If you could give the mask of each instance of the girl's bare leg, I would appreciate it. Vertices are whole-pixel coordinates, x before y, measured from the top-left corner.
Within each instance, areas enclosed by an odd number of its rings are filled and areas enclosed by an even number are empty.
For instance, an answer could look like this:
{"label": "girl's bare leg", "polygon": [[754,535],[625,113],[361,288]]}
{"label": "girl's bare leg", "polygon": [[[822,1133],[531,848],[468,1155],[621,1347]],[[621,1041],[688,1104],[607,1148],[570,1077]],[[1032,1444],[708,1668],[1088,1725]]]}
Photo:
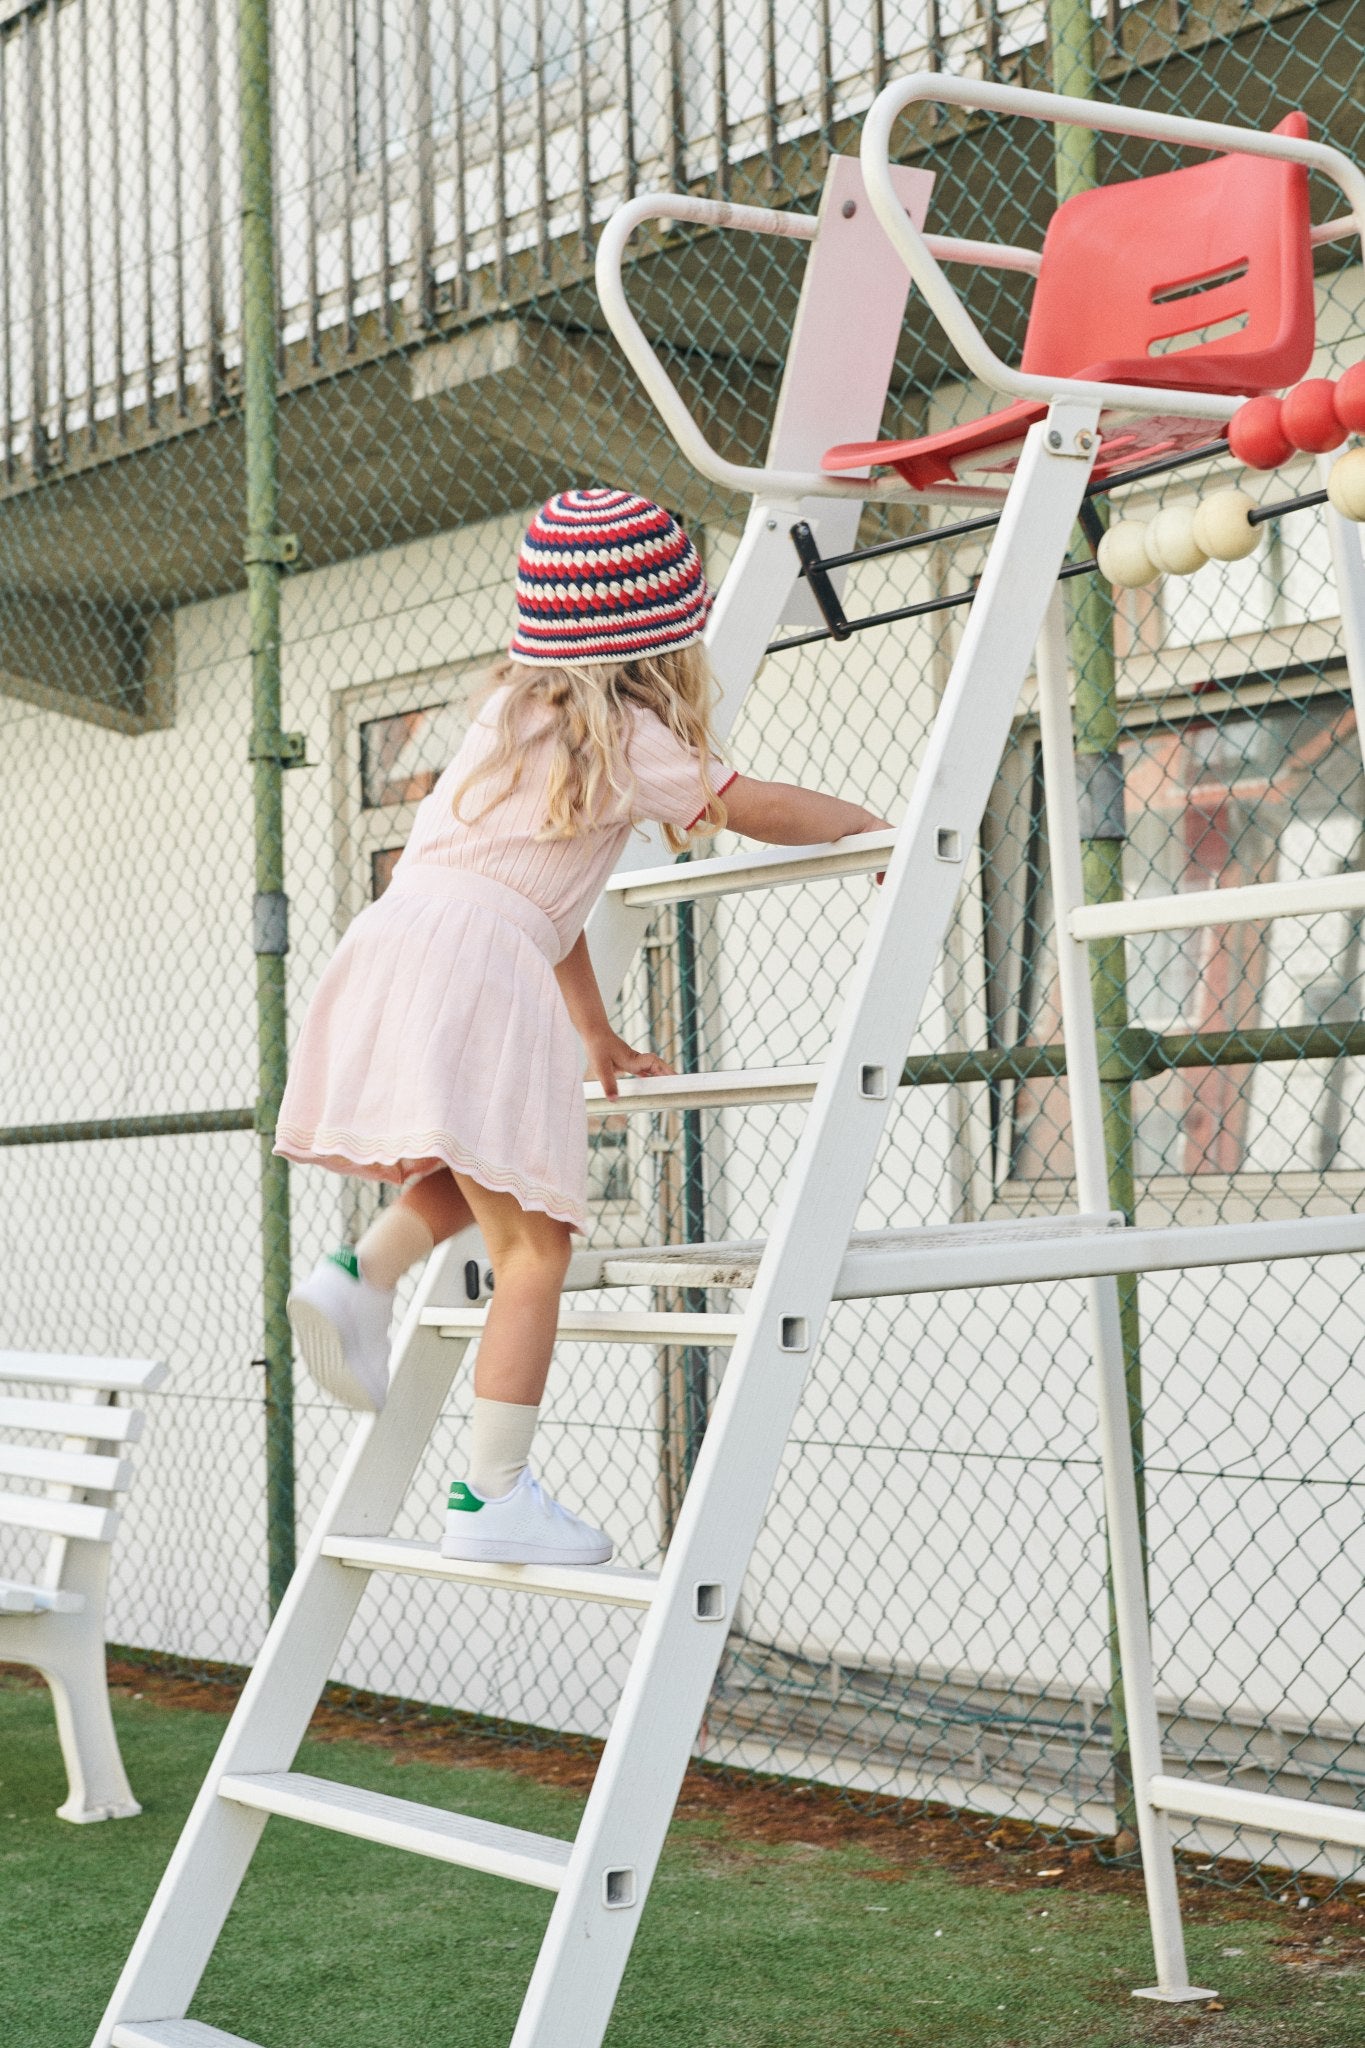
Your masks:
{"label": "girl's bare leg", "polygon": [[572,1233],[567,1225],[539,1211],[525,1211],[510,1193],[490,1190],[463,1175],[455,1175],[457,1187],[483,1234],[494,1276],[495,1289],[479,1344],[475,1378],[476,1398],[536,1407],[542,1398],[554,1344],[562,1286],[570,1258]]}
{"label": "girl's bare leg", "polygon": [[475,1220],[470,1206],[449,1168],[442,1167],[435,1172],[409,1184],[399,1198],[394,1210],[406,1210],[420,1217],[429,1229],[434,1244],[441,1243],[470,1226]]}

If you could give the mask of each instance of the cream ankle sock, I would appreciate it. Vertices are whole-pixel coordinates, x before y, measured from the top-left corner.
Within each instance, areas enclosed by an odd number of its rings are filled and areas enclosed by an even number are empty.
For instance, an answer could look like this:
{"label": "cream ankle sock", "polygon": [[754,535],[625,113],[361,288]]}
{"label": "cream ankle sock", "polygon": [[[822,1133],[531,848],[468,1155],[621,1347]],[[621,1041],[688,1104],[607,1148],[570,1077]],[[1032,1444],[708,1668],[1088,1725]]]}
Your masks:
{"label": "cream ankle sock", "polygon": [[433,1233],[421,1215],[410,1206],[398,1203],[383,1211],[358,1241],[356,1253],[362,1276],[371,1285],[385,1291],[391,1290],[408,1269],[431,1253],[434,1243]]}
{"label": "cream ankle sock", "polygon": [[468,1484],[485,1499],[497,1499],[510,1492],[526,1467],[539,1413],[539,1406],[515,1404],[475,1396],[468,1463]]}

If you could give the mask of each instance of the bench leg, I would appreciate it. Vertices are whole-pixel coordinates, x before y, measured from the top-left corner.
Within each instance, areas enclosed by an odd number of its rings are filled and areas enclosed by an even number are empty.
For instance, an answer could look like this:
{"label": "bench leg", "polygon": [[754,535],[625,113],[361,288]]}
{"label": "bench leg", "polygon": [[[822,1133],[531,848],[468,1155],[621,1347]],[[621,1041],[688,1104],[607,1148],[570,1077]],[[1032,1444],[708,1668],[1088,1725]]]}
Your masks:
{"label": "bench leg", "polygon": [[68,1797],[57,1809],[58,1817],[80,1824],[137,1815],[142,1810],[132,1792],[120,1754],[109,1702],[104,1638],[84,1614],[47,1614],[6,1626],[3,1648],[5,1660],[33,1665],[41,1672],[51,1691],[59,1740],[68,1778]]}

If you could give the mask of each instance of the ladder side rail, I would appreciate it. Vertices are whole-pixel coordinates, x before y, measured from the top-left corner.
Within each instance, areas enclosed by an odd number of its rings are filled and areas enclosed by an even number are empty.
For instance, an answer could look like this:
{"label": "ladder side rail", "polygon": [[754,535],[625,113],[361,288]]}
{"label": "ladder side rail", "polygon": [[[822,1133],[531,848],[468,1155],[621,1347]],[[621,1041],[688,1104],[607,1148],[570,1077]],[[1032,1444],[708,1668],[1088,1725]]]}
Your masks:
{"label": "ladder side rail", "polygon": [[[1126,1705],[1142,1863],[1158,1981],[1154,1995],[1175,2002],[1209,1995],[1190,1986],[1169,1820],[1152,1802],[1151,1784],[1163,1771],[1136,1480],[1129,1420],[1118,1285],[1114,1276],[1100,1276],[1086,1282],[1095,1372],[1110,1570]],[[1079,1208],[1093,1211],[1109,1202],[1101,1082],[1087,944],[1072,933],[1072,916],[1084,900],[1079,812],[1063,592],[1058,586],[1052,595],[1038,644],[1036,666],[1053,904]]]}
{"label": "ladder side rail", "polygon": [[1343,192],[1358,232],[1365,232],[1365,174],[1346,154],[1327,144],[1112,103],[1104,103],[936,72],[921,72],[890,83],[876,97],[862,126],[861,155],[865,182],[874,210],[903,263],[961,358],[991,389],[1015,398],[1053,399],[1064,394],[1101,405],[1142,412],[1227,420],[1242,401],[1241,396],[1048,377],[1016,369],[996,355],[898,199],[892,179],[891,134],[898,118],[909,105],[929,102],[1161,141],[1217,152],[1239,152],[1302,164],[1330,178]]}
{"label": "ladder side rail", "polygon": [[289,1769],[366,1586],[368,1577],[323,1552],[327,1540],[336,1534],[387,1535],[431,1436],[467,1342],[445,1339],[421,1326],[421,1314],[445,1283],[445,1263],[439,1256],[430,1261],[403,1327],[399,1347],[401,1379],[381,1412],[360,1422],[199,1793],[94,2038],[92,2048],[110,2048],[115,2028],[125,2022],[184,2018],[268,1816],[219,1797],[219,1782],[228,1773],[255,1773]]}
{"label": "ladder side rail", "polygon": [[[599,2048],[794,1417],[805,1377],[888,1115],[893,1088],[925,1000],[1005,747],[1049,594],[1064,558],[1096,446],[1096,411],[1064,406],[1030,432],[948,683],[818,1090],[779,1204],[742,1335],[725,1378],[673,1539],[516,2030],[512,2048]],[[1062,449],[1048,450],[1045,428],[1061,429]]]}

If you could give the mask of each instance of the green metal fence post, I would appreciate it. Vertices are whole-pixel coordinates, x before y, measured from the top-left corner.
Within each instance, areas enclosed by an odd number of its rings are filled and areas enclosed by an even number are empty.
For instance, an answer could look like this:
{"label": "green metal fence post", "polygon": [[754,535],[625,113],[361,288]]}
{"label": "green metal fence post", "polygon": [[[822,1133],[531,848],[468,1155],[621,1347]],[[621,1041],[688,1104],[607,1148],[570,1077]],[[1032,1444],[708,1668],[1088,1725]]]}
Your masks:
{"label": "green metal fence post", "polygon": [[280,729],[280,578],[296,547],[279,529],[277,370],[271,95],[271,0],[239,0],[239,33],[243,278],[243,366],[247,536],[246,565],[252,680],[252,761],[255,852],[254,944],[257,964],[258,1105],[261,1176],[269,1600],[274,1612],[293,1572],[295,1551],[294,1434],[291,1344],[285,1307],[291,1264],[288,1167],[272,1150],[286,1067],[286,1005],[287,899],[284,888],[282,772],[286,758],[296,758]]}
{"label": "green metal fence post", "polygon": [[[1075,727],[1082,800],[1082,871],[1086,901],[1103,902],[1121,899],[1124,834],[1122,765],[1118,749],[1120,726],[1114,659],[1112,601],[1098,578],[1087,578],[1083,592],[1073,594],[1069,643],[1075,675]],[[1095,27],[1088,0],[1048,0],[1052,85],[1059,94],[1093,98],[1096,84]],[[1101,1069],[1110,1201],[1131,1223],[1135,1220],[1132,1077],[1123,1064],[1110,1059]],[[1111,1735],[1118,1847],[1124,1852],[1136,1846],[1137,1834],[1123,1686],[1110,1588]],[[1118,1280],[1128,1408],[1145,1557],[1146,1502],[1143,1481],[1143,1404],[1137,1276],[1124,1276]],[[1114,1045],[1128,1024],[1125,941],[1120,937],[1097,942],[1090,950],[1092,992],[1100,1044]],[[1097,184],[1097,136],[1090,130],[1066,125],[1054,131],[1054,182],[1059,203]]]}

